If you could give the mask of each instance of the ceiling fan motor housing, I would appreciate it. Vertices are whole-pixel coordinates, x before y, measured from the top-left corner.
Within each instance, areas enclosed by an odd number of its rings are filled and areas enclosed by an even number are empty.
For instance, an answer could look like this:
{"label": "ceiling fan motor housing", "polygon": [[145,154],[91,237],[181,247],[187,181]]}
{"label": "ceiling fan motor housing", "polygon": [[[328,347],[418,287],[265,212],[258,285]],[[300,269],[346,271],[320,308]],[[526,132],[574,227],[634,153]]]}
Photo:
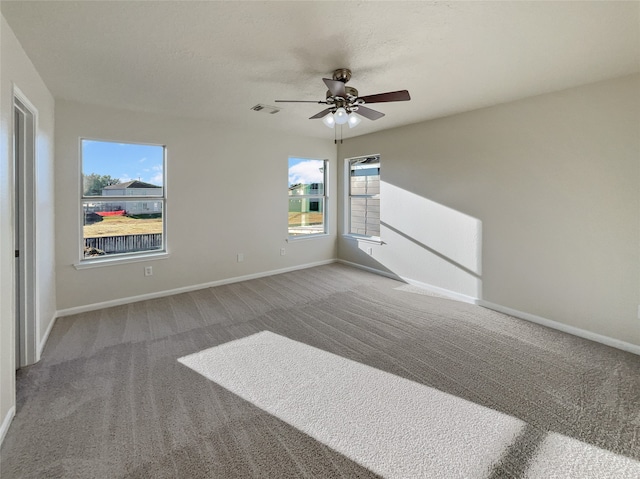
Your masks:
{"label": "ceiling fan motor housing", "polygon": [[[358,89],[345,85],[345,96],[344,100],[345,100],[351,103],[358,97]],[[327,100],[333,103],[336,99],[330,90],[327,90],[326,95]]]}

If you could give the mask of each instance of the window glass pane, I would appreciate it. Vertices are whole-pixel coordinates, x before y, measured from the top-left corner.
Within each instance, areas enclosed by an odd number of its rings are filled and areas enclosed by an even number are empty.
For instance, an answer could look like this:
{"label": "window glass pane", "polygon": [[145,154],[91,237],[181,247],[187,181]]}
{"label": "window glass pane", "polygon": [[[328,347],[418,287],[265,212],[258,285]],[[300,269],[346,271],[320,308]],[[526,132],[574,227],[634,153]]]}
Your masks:
{"label": "window glass pane", "polygon": [[295,236],[324,233],[324,198],[319,197],[315,198],[289,198],[288,229],[289,236]]}
{"label": "window glass pane", "polygon": [[351,212],[350,219],[351,229],[349,233],[372,236],[379,236],[380,228],[380,198],[356,198],[351,199]]}
{"label": "window glass pane", "polygon": [[349,160],[350,178],[349,188],[350,192],[349,233],[368,236],[380,236],[380,157],[370,157]]}
{"label": "window glass pane", "polygon": [[[81,244],[84,259],[138,252],[161,251],[165,249],[163,236],[165,199],[164,194],[164,172],[165,146],[113,142],[81,139],[82,170],[82,203],[83,218]],[[150,197],[146,198],[126,199],[131,197]]]}
{"label": "window glass pane", "polygon": [[[350,181],[351,195],[376,195],[380,193],[380,164],[378,159],[375,163],[362,163],[363,160],[352,160],[350,168]],[[365,161],[369,161],[372,159],[367,159]]]}
{"label": "window glass pane", "polygon": [[163,200],[151,201],[123,201],[115,199],[111,201],[83,201],[83,227],[84,257],[86,258],[145,251],[163,250]]}
{"label": "window glass pane", "polygon": [[380,191],[380,178],[379,174],[369,176],[351,176],[351,195],[379,195]]}
{"label": "window glass pane", "polygon": [[325,173],[325,161],[321,160],[294,158],[289,158],[288,180],[289,196],[304,195],[324,195]]}
{"label": "window glass pane", "polygon": [[290,157],[288,165],[288,193],[289,197],[288,220],[288,230],[289,236],[296,236],[326,233],[325,224],[325,198],[326,160],[307,159]]}
{"label": "window glass pane", "polygon": [[83,139],[81,143],[82,155],[82,172],[83,196],[163,196],[163,181],[164,147],[157,145],[148,145],[100,141]]}

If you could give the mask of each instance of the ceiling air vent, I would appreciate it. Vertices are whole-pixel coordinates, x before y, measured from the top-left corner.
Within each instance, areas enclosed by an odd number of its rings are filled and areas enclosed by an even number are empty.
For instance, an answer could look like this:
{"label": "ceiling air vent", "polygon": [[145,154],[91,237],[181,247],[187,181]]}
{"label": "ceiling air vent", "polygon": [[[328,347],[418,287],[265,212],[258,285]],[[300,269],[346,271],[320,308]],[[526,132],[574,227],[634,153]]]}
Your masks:
{"label": "ceiling air vent", "polygon": [[259,112],[263,112],[267,113],[272,114],[278,113],[280,110],[280,108],[262,104],[258,104],[252,107],[251,106],[251,110]]}

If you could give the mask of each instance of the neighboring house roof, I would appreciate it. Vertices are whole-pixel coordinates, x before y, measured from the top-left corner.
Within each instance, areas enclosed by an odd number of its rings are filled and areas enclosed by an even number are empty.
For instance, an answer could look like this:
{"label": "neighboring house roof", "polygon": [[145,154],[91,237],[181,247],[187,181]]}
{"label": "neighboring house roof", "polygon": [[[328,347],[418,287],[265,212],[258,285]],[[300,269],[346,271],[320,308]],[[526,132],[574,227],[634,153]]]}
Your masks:
{"label": "neighboring house roof", "polygon": [[304,183],[299,183],[289,186],[289,190],[293,190],[301,188],[316,189],[318,188],[318,183],[302,184]]}
{"label": "neighboring house roof", "polygon": [[126,182],[108,186],[102,189],[119,189],[140,188],[160,188],[162,187],[137,180]]}

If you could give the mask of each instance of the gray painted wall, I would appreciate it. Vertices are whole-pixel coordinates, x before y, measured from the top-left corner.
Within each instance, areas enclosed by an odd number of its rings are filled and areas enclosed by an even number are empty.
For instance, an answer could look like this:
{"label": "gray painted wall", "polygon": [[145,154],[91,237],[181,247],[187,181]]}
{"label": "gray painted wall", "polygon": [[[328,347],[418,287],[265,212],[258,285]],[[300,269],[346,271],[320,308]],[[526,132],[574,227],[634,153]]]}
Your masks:
{"label": "gray painted wall", "polygon": [[[196,285],[332,259],[336,257],[336,204],[331,195],[336,183],[336,148],[332,141],[297,137],[265,129],[243,129],[205,121],[126,111],[58,100],[56,104],[56,219],[57,302],[58,311]],[[167,145],[166,208],[168,259],[77,270],[73,265],[78,262],[80,230],[79,219],[80,198],[78,144],[80,137],[118,141]],[[329,198],[328,203],[329,235],[315,238],[288,242],[288,156],[329,159]],[[144,277],[145,265],[153,265],[153,277]],[[245,260],[241,264],[236,261],[236,253],[243,253]],[[287,255],[279,255],[284,246]]]}
{"label": "gray painted wall", "polygon": [[[361,243],[338,236],[338,258],[390,272],[447,290],[628,342],[640,346],[640,320],[637,315],[640,301],[640,75],[633,75],[352,139],[339,146],[339,163],[345,158],[381,153],[381,197],[382,245]],[[340,163],[338,187],[344,192],[344,168]],[[339,225],[344,228],[343,211],[339,212]]]}

